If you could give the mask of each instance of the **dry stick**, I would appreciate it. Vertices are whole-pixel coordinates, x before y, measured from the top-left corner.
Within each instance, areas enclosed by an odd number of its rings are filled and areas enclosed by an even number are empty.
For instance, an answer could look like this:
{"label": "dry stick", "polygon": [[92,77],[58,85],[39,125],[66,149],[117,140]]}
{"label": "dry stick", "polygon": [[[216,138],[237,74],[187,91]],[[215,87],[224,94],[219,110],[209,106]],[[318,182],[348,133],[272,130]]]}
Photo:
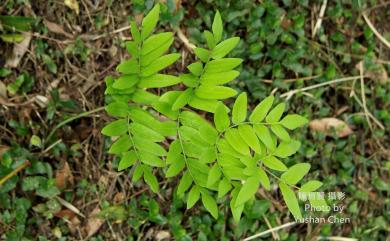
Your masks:
{"label": "dry stick", "polygon": [[390,42],[387,41],[376,29],[367,16],[365,12],[362,12],[362,15],[367,24],[377,37],[379,40],[389,48],[390,48]]}
{"label": "dry stick", "polygon": [[260,237],[269,233],[277,231],[281,229],[287,228],[288,227],[293,226],[297,224],[296,222],[289,222],[291,223],[287,223],[283,225],[270,229],[255,235],[249,237],[244,239],[243,241],[247,241],[252,240],[256,238]]}
{"label": "dry stick", "polygon": [[324,15],[327,4],[327,0],[324,0],[324,1],[321,7],[319,16],[315,26],[313,30],[312,37],[313,38],[314,38],[317,32],[320,28],[322,24],[322,22]]}
{"label": "dry stick", "polygon": [[[368,113],[367,113],[370,118],[383,130],[385,130],[385,128],[381,122],[377,119],[375,117],[372,113],[368,111]],[[357,103],[363,108],[363,104],[354,92],[352,93],[352,97],[354,97]],[[365,113],[361,113],[364,114],[365,116]]]}
{"label": "dry stick", "polygon": [[309,90],[314,89],[328,85],[330,85],[336,83],[344,82],[352,80],[355,80],[360,78],[360,76],[354,76],[350,77],[347,77],[333,80],[306,87],[298,89],[292,90],[282,94],[281,97],[285,97],[288,99],[290,99],[293,95],[297,93],[302,92]]}
{"label": "dry stick", "polygon": [[[264,219],[268,227],[268,228],[272,229],[272,226],[266,216],[263,214],[262,216]],[[280,240],[280,238],[278,234],[279,233],[277,233],[274,231],[272,231],[272,236],[274,240]]]}
{"label": "dry stick", "polygon": [[0,180],[0,186],[1,186],[8,180],[14,176],[19,172],[31,164],[30,163],[28,160],[25,160],[24,163],[23,163],[20,165],[14,170],[5,176],[1,179]]}
{"label": "dry stick", "polygon": [[191,52],[193,52],[193,48],[194,49],[197,47],[194,44],[190,43],[190,41],[189,40],[181,30],[182,29],[177,29],[177,34],[179,38],[183,43],[187,49]]}
{"label": "dry stick", "polygon": [[372,126],[368,113],[369,112],[367,108],[366,102],[365,89],[364,78],[363,73],[364,75],[364,69],[363,62],[360,62],[359,66],[360,78],[361,92],[361,96],[362,100],[363,108],[367,122],[372,133],[373,133],[373,129]]}

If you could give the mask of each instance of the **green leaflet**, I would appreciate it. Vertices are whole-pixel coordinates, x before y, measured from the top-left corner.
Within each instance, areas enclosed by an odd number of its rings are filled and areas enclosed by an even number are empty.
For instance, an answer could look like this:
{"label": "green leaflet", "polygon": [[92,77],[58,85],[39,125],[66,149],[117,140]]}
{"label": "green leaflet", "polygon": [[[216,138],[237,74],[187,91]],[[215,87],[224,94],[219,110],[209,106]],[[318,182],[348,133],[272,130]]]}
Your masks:
{"label": "green leaflet", "polygon": [[300,164],[296,164],[288,169],[285,173],[282,174],[281,179],[283,181],[287,184],[294,185],[297,183],[309,172],[310,168],[310,164],[306,163],[298,163]]}
{"label": "green leaflet", "polygon": [[143,166],[144,165],[140,164],[136,166],[133,173],[132,180],[134,182],[138,181],[142,176],[144,171],[143,170]]}
{"label": "green leaflet", "polygon": [[256,174],[260,181],[260,182],[266,190],[270,190],[270,181],[265,171],[260,167],[255,171],[257,171]]}
{"label": "green leaflet", "polygon": [[266,98],[257,105],[250,116],[249,119],[251,122],[260,122],[264,119],[271,108],[274,100],[274,96],[270,96]]}
{"label": "green leaflet", "polygon": [[212,187],[214,184],[218,182],[220,178],[222,173],[218,165],[215,164],[210,170],[210,172],[208,174],[207,185],[208,187]]}
{"label": "green leaflet", "polygon": [[[220,166],[225,167],[231,166],[236,167],[242,168],[246,166],[240,161],[240,159],[225,152],[224,154],[223,149],[222,150],[219,145],[219,148],[221,152],[218,156],[218,162]],[[225,139],[224,141],[226,142]]]}
{"label": "green leaflet", "polygon": [[229,180],[225,179],[227,178],[221,178],[223,179],[219,182],[218,187],[218,198],[222,198],[224,196],[231,190],[232,186],[229,181]]}
{"label": "green leaflet", "polygon": [[153,8],[144,18],[142,22],[142,28],[141,35],[141,39],[146,39],[152,32],[156,26],[158,21],[160,9],[160,5],[158,4],[156,4]]}
{"label": "green leaflet", "polygon": [[173,38],[173,33],[171,32],[165,32],[157,34],[151,36],[147,39],[144,42],[141,49],[141,55],[145,55],[148,54]]}
{"label": "green leaflet", "polygon": [[242,205],[250,199],[253,198],[259,187],[260,181],[258,177],[256,176],[251,176],[253,177],[249,177],[242,186],[240,191],[235,202],[235,205],[236,207]]}
{"label": "green leaflet", "polygon": [[152,75],[163,69],[172,64],[180,57],[180,54],[167,54],[169,55],[162,56],[155,60],[149,65],[142,70],[141,76],[145,77],[148,76]]}
{"label": "green leaflet", "polygon": [[271,155],[266,157],[263,160],[263,164],[267,167],[274,170],[281,171],[285,171],[287,170],[287,166],[286,168],[285,164],[275,157]]}
{"label": "green leaflet", "polygon": [[213,49],[215,47],[216,43],[215,39],[213,35],[210,31],[206,30],[204,32],[204,36],[206,40],[208,48],[211,49]]}
{"label": "green leaflet", "polygon": [[229,98],[236,95],[237,93],[237,91],[231,88],[222,86],[211,86],[201,85],[195,90],[195,94],[200,98],[207,99],[224,99]]}
{"label": "green leaflet", "polygon": [[195,75],[191,74],[181,74],[179,77],[183,83],[184,84],[188,87],[197,87],[199,81],[197,77]]}
{"label": "green leaflet", "polygon": [[206,64],[204,69],[205,73],[209,74],[213,74],[230,71],[242,63],[242,59],[236,58],[223,58],[225,59],[221,59],[213,60],[211,61]]}
{"label": "green leaflet", "polygon": [[143,168],[144,176],[144,180],[150,187],[153,192],[157,193],[159,190],[159,186],[158,181],[155,175],[152,174],[151,168],[144,165]]}
{"label": "green leaflet", "polygon": [[118,78],[114,83],[113,86],[116,89],[126,89],[130,88],[138,83],[139,79],[137,75],[133,74],[134,75],[123,75]]}
{"label": "green leaflet", "polygon": [[106,112],[110,115],[112,116],[119,117],[126,117],[128,114],[128,110],[129,108],[127,103],[121,102],[113,102],[111,103],[105,107]]}
{"label": "green leaflet", "polygon": [[152,129],[142,124],[133,122],[135,123],[131,123],[129,127],[130,127],[131,133],[133,133],[135,135],[145,139],[148,139],[153,142],[161,142],[165,140],[165,137],[159,133]]}
{"label": "green leaflet", "polygon": [[278,122],[280,119],[285,109],[285,103],[279,103],[275,108],[271,110],[269,114],[267,115],[266,120],[267,123],[271,123]]}
{"label": "green leaflet", "polygon": [[218,144],[217,142],[218,149],[222,154],[226,154],[235,158],[241,158],[243,155],[235,150],[225,139],[219,139]]}
{"label": "green leaflet", "polygon": [[160,88],[174,85],[180,83],[181,81],[179,77],[163,74],[156,74],[154,75],[142,78],[141,79],[138,84],[138,87],[141,88]]}
{"label": "green leaflet", "polygon": [[237,71],[232,70],[230,71],[215,73],[209,73],[207,72],[201,76],[200,80],[203,85],[221,85],[229,82],[235,79],[239,74],[239,72]]}
{"label": "green leaflet", "polygon": [[286,115],[280,122],[280,124],[287,128],[291,130],[293,130],[304,125],[308,123],[308,120],[305,118],[299,115],[295,114],[288,114],[290,115]]}
{"label": "green leaflet", "polygon": [[253,127],[257,136],[266,147],[271,150],[275,150],[276,146],[276,144],[273,140],[271,134],[269,130],[266,126],[262,125],[254,125]]}
{"label": "green leaflet", "polygon": [[111,154],[119,154],[126,151],[132,146],[132,142],[130,136],[128,135],[122,135],[118,140],[113,143],[108,152]]}
{"label": "green leaflet", "polygon": [[131,34],[133,38],[135,43],[138,45],[138,44],[141,40],[141,34],[138,29],[137,23],[135,21],[131,21]]}
{"label": "green leaflet", "polygon": [[320,188],[323,184],[322,182],[314,180],[310,181],[309,181],[301,186],[300,191],[301,192],[311,192],[315,191]]}
{"label": "green leaflet", "polygon": [[230,145],[238,152],[246,156],[248,156],[250,155],[250,151],[248,146],[245,142],[240,135],[238,130],[236,129],[230,129],[225,132],[225,138]]}
{"label": "green leaflet", "polygon": [[200,191],[198,187],[199,186],[194,185],[191,189],[188,195],[187,204],[187,209],[188,209],[192,208],[199,199],[200,197]]}
{"label": "green leaflet", "polygon": [[203,62],[207,62],[209,60],[210,52],[207,50],[203,48],[195,48],[194,51],[195,55]]}
{"label": "green leaflet", "polygon": [[149,166],[156,167],[163,167],[165,166],[165,162],[163,160],[149,152],[139,150],[138,153],[140,157],[141,162]]}
{"label": "green leaflet", "polygon": [[187,170],[183,175],[180,181],[178,186],[177,193],[180,198],[181,195],[181,198],[184,194],[190,187],[193,181],[193,180],[190,173]]}
{"label": "green leaflet", "polygon": [[203,140],[204,140],[208,143],[212,145],[214,145],[216,141],[218,136],[218,132],[212,127],[209,125],[205,125],[200,127],[199,132]]}
{"label": "green leaflet", "polygon": [[223,29],[223,26],[221,17],[219,11],[217,11],[214,18],[212,26],[212,30],[215,42],[217,43],[221,41]]}
{"label": "green leaflet", "polygon": [[221,102],[217,107],[214,114],[214,123],[218,131],[221,132],[228,128],[230,124],[230,120],[228,115],[227,110],[223,104]]}
{"label": "green leaflet", "polygon": [[274,155],[283,158],[285,158],[294,154],[295,154],[300,147],[301,143],[300,142],[295,140],[291,140],[290,142],[281,142],[274,152]]}
{"label": "green leaflet", "polygon": [[202,202],[205,207],[214,218],[217,219],[218,217],[218,208],[215,200],[206,192],[201,192]]}
{"label": "green leaflet", "polygon": [[144,151],[152,154],[158,156],[166,156],[167,153],[164,148],[157,144],[153,142],[149,139],[143,138],[139,136],[135,136],[133,137],[134,145],[135,145],[137,149],[141,150],[145,150]]}
{"label": "green leaflet", "polygon": [[181,145],[179,140],[174,140],[170,145],[166,160],[167,164],[171,164],[175,162],[178,159],[182,158],[181,153]]}
{"label": "green leaflet", "polygon": [[271,125],[271,129],[274,134],[283,141],[288,142],[291,140],[288,132],[280,125],[276,124],[277,125]]}
{"label": "green leaflet", "polygon": [[118,171],[121,171],[131,166],[137,161],[137,157],[135,152],[133,151],[134,150],[130,151],[123,153],[122,158],[120,160],[118,167]]}
{"label": "green leaflet", "polygon": [[240,191],[239,187],[236,187],[231,194],[232,196],[231,203],[230,201],[230,206],[233,216],[234,219],[237,224],[239,221],[244,208],[244,204],[238,206],[236,205],[235,204],[237,197],[237,196]]}
{"label": "green leaflet", "polygon": [[127,120],[123,119],[119,119],[119,120],[114,121],[104,127],[101,132],[105,135],[108,136],[118,136],[122,135],[126,133],[128,129],[127,126],[128,125]]}
{"label": "green leaflet", "polygon": [[238,128],[239,133],[242,138],[250,147],[252,149],[257,153],[261,153],[261,150],[259,140],[256,135],[254,131],[250,125],[240,125]]}
{"label": "green leaflet", "polygon": [[129,54],[133,57],[138,57],[139,53],[138,52],[138,43],[135,41],[129,41],[125,42],[126,49]]}
{"label": "green leaflet", "polygon": [[141,68],[143,68],[149,65],[155,60],[160,57],[166,52],[168,51],[173,42],[173,38],[172,38],[167,41],[159,46],[155,49],[142,57],[140,61]]}
{"label": "green leaflet", "polygon": [[189,102],[188,105],[196,109],[206,111],[212,113],[214,113],[217,107],[220,102],[216,100],[210,100],[199,98],[195,96],[193,96]]}
{"label": "green leaflet", "polygon": [[202,74],[203,68],[203,64],[200,62],[196,62],[194,63],[193,63],[188,66],[187,67],[193,75],[198,76],[200,76]]}
{"label": "green leaflet", "polygon": [[220,59],[227,55],[238,43],[240,39],[239,37],[235,37],[225,40],[217,45],[213,50],[211,54],[211,57],[214,59]]}
{"label": "green leaflet", "polygon": [[233,106],[232,115],[232,121],[234,124],[238,124],[244,121],[245,121],[247,112],[247,96],[245,92],[242,92],[237,98]]}
{"label": "green leaflet", "polygon": [[290,187],[285,184],[281,182],[280,184],[279,182],[279,187],[288,208],[293,215],[295,219],[302,219],[302,215],[299,206],[298,201],[294,192]]}
{"label": "green leaflet", "polygon": [[139,73],[139,67],[137,62],[136,59],[130,59],[132,60],[127,60],[120,63],[117,67],[117,71],[118,71],[123,74],[134,74]]}
{"label": "green leaflet", "polygon": [[171,159],[170,164],[171,164],[168,169],[166,173],[166,177],[173,177],[177,175],[183,170],[185,166],[185,162],[184,157],[180,154],[176,156],[175,155],[174,159]]}
{"label": "green leaflet", "polygon": [[188,104],[188,103],[191,99],[193,95],[193,90],[192,88],[188,88],[188,89],[181,93],[176,100],[172,106],[172,110],[178,110],[182,108],[186,105]]}
{"label": "green leaflet", "polygon": [[144,104],[149,105],[153,103],[158,100],[158,96],[155,95],[142,89],[137,89],[132,96],[131,100],[136,103],[140,104]]}

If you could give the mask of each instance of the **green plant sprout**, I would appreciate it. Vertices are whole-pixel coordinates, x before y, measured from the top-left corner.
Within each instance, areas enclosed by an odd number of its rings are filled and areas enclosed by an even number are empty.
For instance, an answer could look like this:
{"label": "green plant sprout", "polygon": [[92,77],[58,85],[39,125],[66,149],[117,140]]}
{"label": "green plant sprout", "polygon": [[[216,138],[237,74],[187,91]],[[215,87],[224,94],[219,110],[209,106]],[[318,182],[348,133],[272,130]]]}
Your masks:
{"label": "green plant sprout", "polygon": [[[222,101],[235,96],[237,91],[223,85],[235,79],[239,74],[236,68],[242,63],[242,59],[225,57],[235,48],[239,41],[238,36],[223,40],[223,24],[219,12],[216,13],[212,26],[212,31],[204,31],[207,48],[195,48],[194,52],[198,60],[186,67],[190,72],[176,76],[159,73],[177,61],[181,55],[177,53],[163,54],[168,51],[174,40],[172,32],[153,33],[158,21],[160,8],[157,4],[143,20],[140,27],[134,22],[130,23],[133,40],[126,43],[126,48],[132,58],[121,62],[116,69],[122,74],[117,78],[107,77],[105,94],[109,96],[109,103],[105,108],[108,114],[117,118],[102,129],[104,135],[117,138],[110,148],[109,153],[120,156],[118,171],[131,167],[132,180],[135,182],[142,178],[150,187],[153,192],[159,192],[159,184],[154,172],[161,168],[167,178],[180,176],[177,192],[179,197],[186,198],[187,208],[191,208],[200,200],[214,218],[218,217],[217,200],[228,196],[232,213],[235,221],[239,221],[245,205],[253,200],[260,185],[267,190],[271,189],[270,175],[274,178],[278,185],[288,208],[296,219],[302,218],[295,189],[304,192],[312,192],[318,189],[323,183],[313,180],[297,186],[310,169],[310,163],[301,163],[287,167],[281,159],[286,158],[297,152],[300,147],[300,142],[291,138],[287,130],[293,130],[307,123],[307,119],[296,114],[289,114],[282,117],[285,110],[285,103],[280,103],[274,106],[275,99],[272,95],[264,99],[248,114],[247,96],[245,92],[238,95],[231,111]],[[212,114],[215,123],[211,123],[197,113],[201,110]],[[185,89],[168,91],[163,87],[179,86]],[[314,205],[323,205],[324,200],[309,200]],[[161,95],[156,95],[152,89],[161,88]]]}

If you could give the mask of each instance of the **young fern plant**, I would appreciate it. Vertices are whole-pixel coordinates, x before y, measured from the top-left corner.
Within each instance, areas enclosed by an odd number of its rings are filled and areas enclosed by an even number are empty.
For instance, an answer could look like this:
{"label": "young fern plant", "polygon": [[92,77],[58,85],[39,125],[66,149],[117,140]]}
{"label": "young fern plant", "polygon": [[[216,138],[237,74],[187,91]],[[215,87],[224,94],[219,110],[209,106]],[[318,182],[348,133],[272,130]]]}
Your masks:
{"label": "young fern plant", "polygon": [[[218,217],[217,199],[228,198],[234,219],[239,221],[245,205],[253,200],[260,186],[270,191],[271,185],[270,176],[277,182],[288,208],[295,218],[302,218],[295,190],[303,192],[313,192],[323,184],[318,181],[309,181],[301,185],[297,186],[310,169],[310,165],[303,162],[287,168],[282,160],[294,154],[300,147],[300,142],[291,138],[287,130],[293,130],[308,123],[305,118],[295,114],[283,116],[285,104],[281,103],[274,106],[274,97],[270,96],[259,103],[248,116],[247,93],[241,93],[236,100],[231,111],[222,101],[238,94],[235,90],[223,85],[235,79],[240,74],[236,69],[243,61],[238,58],[225,58],[238,43],[240,38],[236,37],[223,40],[223,26],[220,14],[216,13],[212,26],[212,31],[205,31],[204,35],[208,48],[194,48],[198,60],[187,67],[190,72],[175,76],[158,73],[175,62],[180,56],[176,53],[164,55],[173,43],[173,33],[169,32],[151,34],[157,25],[160,5],[156,5],[144,19],[140,28],[135,22],[131,22],[132,41],[126,43],[126,47],[131,57],[118,65],[117,70],[122,74],[117,78],[107,77],[105,94],[110,97],[106,110],[108,114],[117,118],[102,129],[104,135],[117,138],[109,149],[109,153],[120,156],[119,171],[129,168],[134,182],[142,178],[150,187],[153,192],[159,192],[159,185],[155,173],[159,168],[163,170],[167,178],[181,176],[176,193],[187,201],[187,208],[191,208],[200,200],[214,218]],[[196,110],[206,111],[213,115],[213,123],[200,116]],[[158,95],[154,89],[180,85],[180,89],[173,89]],[[325,201],[311,200],[312,205],[322,205]]]}

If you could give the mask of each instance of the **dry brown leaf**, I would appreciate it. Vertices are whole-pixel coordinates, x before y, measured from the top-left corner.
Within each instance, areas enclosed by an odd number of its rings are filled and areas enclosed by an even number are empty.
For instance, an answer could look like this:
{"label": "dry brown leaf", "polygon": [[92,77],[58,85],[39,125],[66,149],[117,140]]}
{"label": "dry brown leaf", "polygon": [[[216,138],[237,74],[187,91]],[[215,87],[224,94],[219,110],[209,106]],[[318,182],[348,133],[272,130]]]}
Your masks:
{"label": "dry brown leaf", "polygon": [[79,229],[80,225],[81,222],[77,216],[75,216],[69,220],[71,221],[69,222],[67,222],[69,229],[72,234],[76,234],[78,229]]}
{"label": "dry brown leaf", "polygon": [[115,194],[114,198],[114,202],[115,204],[119,204],[123,203],[125,196],[123,192],[119,192]]}
{"label": "dry brown leaf", "polygon": [[56,176],[55,178],[56,182],[56,186],[61,189],[66,188],[66,187],[68,184],[73,185],[74,183],[74,178],[71,170],[68,163],[66,162],[64,162],[64,164],[61,169],[60,169],[56,172]]}
{"label": "dry brown leaf", "polygon": [[353,131],[348,125],[348,124],[343,121],[336,118],[325,118],[321,119],[317,119],[310,121],[309,126],[311,130],[321,132],[329,136],[333,136],[334,131],[338,137],[345,137],[353,133]]}
{"label": "dry brown leaf", "polygon": [[87,234],[88,238],[94,235],[99,229],[103,224],[105,220],[98,218],[98,214],[100,213],[101,209],[97,206],[91,213],[89,216],[86,229],[87,229]]}
{"label": "dry brown leaf", "polygon": [[47,20],[44,20],[44,24],[45,24],[49,31],[54,33],[66,36],[68,38],[72,38],[73,36],[65,31],[62,27],[62,26],[59,25],[55,23],[51,22]]}
{"label": "dry brown leaf", "polygon": [[167,231],[161,230],[160,232],[159,230],[155,236],[155,240],[159,241],[164,240],[169,240],[171,237],[170,233]]}
{"label": "dry brown leaf", "polygon": [[58,212],[54,214],[54,216],[60,218],[64,218],[71,219],[77,215],[72,211],[68,209],[63,209]]}
{"label": "dry brown leaf", "polygon": [[19,64],[20,61],[26,52],[29,46],[32,36],[30,32],[24,32],[26,33],[22,33],[22,34],[24,38],[22,42],[14,44],[12,56],[6,61],[5,67],[16,68]]}

